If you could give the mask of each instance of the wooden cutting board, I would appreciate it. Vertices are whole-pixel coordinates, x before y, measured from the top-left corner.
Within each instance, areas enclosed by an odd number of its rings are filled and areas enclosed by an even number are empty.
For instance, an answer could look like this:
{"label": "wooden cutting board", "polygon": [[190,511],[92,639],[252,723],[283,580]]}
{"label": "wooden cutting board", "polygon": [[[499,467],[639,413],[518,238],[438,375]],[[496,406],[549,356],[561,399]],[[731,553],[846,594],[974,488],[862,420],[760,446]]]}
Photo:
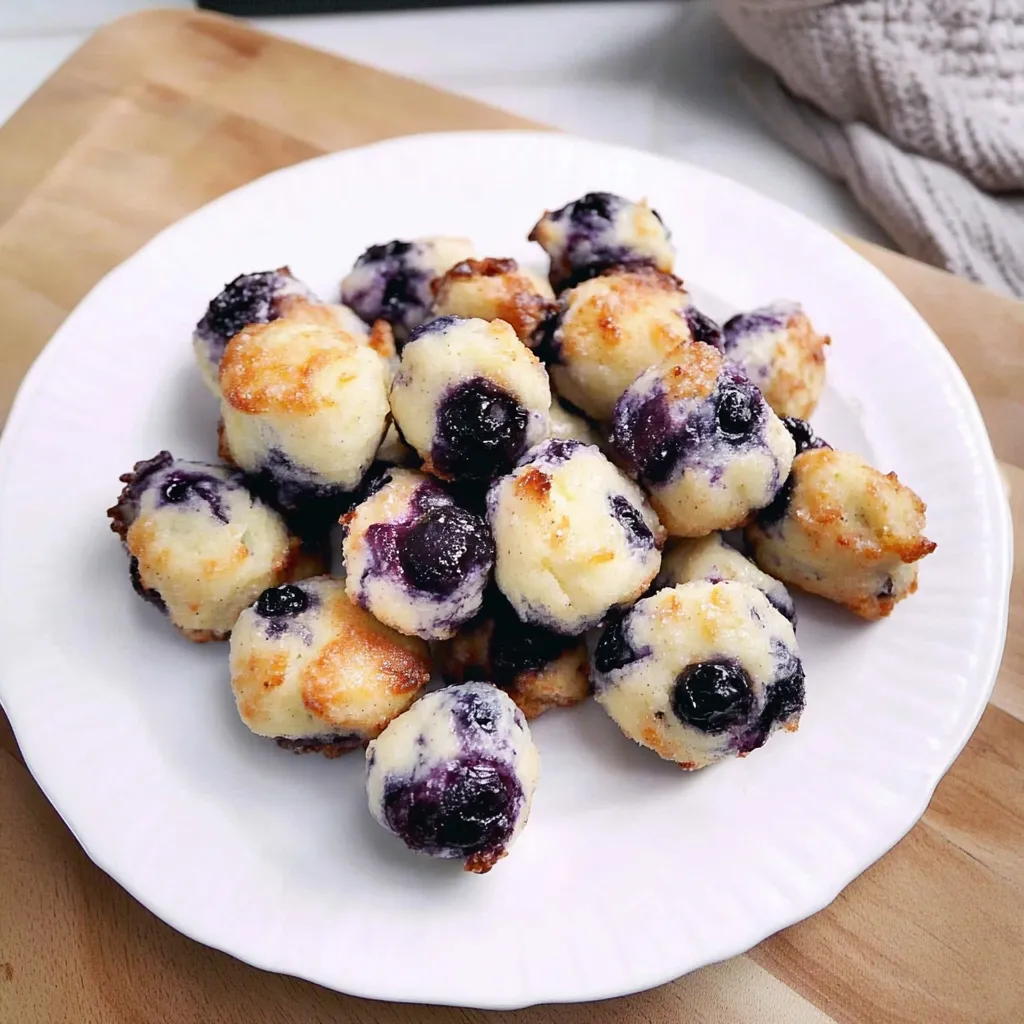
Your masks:
{"label": "wooden cutting board", "polygon": [[[22,766],[8,724],[0,717],[0,1020],[6,1024],[170,1024],[308,1024],[327,1020],[380,1024],[483,1022],[610,1024],[614,1022],[788,1022],[993,1022],[1017,1024],[1024,1020],[1024,562],[1018,554],[1008,647],[997,689],[972,741],[939,787],[923,820],[890,854],[860,877],[824,912],[771,938],[747,954],[644,994],[604,1003],[497,1014],[377,1003],[345,997],[303,982],[259,971],[183,938],[151,915],[90,863]],[[17,383],[45,341],[93,284],[158,230],[210,199],[268,171],[317,154],[406,133],[463,128],[538,127],[506,113],[257,33],[238,23],[195,12],[154,12],[129,17],[97,33],[0,130],[0,306],[5,318],[0,353],[0,420],[5,415]],[[945,341],[976,391],[1012,490],[1016,524],[1024,520],[1024,306],[876,247],[850,240],[906,293]]]}

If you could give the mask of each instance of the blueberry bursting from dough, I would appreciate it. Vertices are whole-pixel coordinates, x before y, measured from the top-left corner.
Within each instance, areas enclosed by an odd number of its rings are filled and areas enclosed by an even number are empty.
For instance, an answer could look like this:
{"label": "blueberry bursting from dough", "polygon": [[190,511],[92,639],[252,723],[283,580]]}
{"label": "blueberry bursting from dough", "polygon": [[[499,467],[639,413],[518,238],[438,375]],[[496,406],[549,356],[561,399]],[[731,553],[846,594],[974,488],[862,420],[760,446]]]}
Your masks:
{"label": "blueberry bursting from dough", "polygon": [[605,192],[589,193],[557,210],[546,212],[530,232],[529,240],[538,242],[550,258],[549,280],[556,293],[613,267],[633,268],[650,267],[668,273],[672,271],[674,255],[669,233],[658,214],[644,202],[632,202],[620,196]]}
{"label": "blueberry bursting from dough", "polygon": [[483,517],[461,506],[437,480],[413,469],[389,469],[377,478],[367,498],[343,518],[345,533],[343,548],[347,592],[353,601],[399,632],[432,640],[447,639],[478,613],[494,562],[494,542]]}
{"label": "blueberry bursting from dough", "polygon": [[754,512],[769,505],[783,487],[794,457],[795,443],[781,420],[770,408],[759,390],[739,367],[726,361],[718,350],[707,344],[689,343],[678,347],[667,360],[641,373],[620,397],[613,412],[610,444],[629,473],[643,485],[670,536],[697,537],[742,526]]}
{"label": "blueberry bursting from dough", "polygon": [[485,482],[509,471],[527,448],[548,435],[551,398],[547,373],[537,357],[519,340],[512,328],[501,320],[490,321],[444,315],[415,330],[404,348],[390,394],[392,414],[406,441],[418,452],[427,471],[446,480],[469,480]]}
{"label": "blueberry bursting from dough", "polygon": [[628,738],[687,769],[697,769],[731,756],[744,756],[763,745],[777,729],[796,730],[804,704],[804,674],[792,624],[770,604],[761,591],[742,582],[701,580],[659,590],[607,625],[596,646],[592,662],[596,698]]}
{"label": "blueberry bursting from dough", "polygon": [[433,857],[460,860],[468,872],[484,873],[505,855],[527,821],[539,770],[539,756],[523,714],[503,691],[484,683],[468,683],[429,693],[391,723],[366,749],[366,780],[369,808],[375,819],[413,851]]}
{"label": "blueberry bursting from dough", "polygon": [[472,244],[466,239],[437,236],[412,240],[393,240],[387,243],[370,246],[357,260],[353,268],[341,283],[341,301],[353,308],[368,325],[382,319],[390,324],[397,344],[401,349],[412,331],[431,318],[431,308],[433,301],[432,283],[454,265],[475,256]]}
{"label": "blueberry bursting from dough", "polygon": [[252,494],[242,473],[229,467],[179,460],[166,451],[136,464],[133,470],[120,478],[124,486],[116,504],[108,512],[113,530],[121,537],[129,560],[129,574],[133,587],[142,598],[166,614],[183,635],[196,642],[226,639],[240,612],[266,588],[304,573],[299,541],[289,534],[282,517]]}

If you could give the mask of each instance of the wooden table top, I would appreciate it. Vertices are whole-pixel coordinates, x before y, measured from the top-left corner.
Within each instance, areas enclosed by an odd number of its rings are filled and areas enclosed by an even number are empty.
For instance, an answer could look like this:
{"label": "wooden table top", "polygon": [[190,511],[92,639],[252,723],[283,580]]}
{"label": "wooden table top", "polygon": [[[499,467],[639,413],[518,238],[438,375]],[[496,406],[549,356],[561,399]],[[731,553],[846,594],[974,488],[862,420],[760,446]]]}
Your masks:
{"label": "wooden table top", "polygon": [[[505,1013],[386,1004],[346,997],[304,982],[256,970],[183,937],[146,911],[88,860],[21,764],[12,733],[0,714],[0,1021],[16,1024],[158,1024],[295,1024],[335,1020],[379,1024],[479,1022],[597,1024],[633,1021],[819,1024],[838,1022],[1021,1023],[1024,1017],[1024,556],[1017,553],[1008,644],[996,690],[974,736],[940,786],[922,820],[895,849],[851,884],[830,907],[740,956],[646,993],[597,1004],[540,1007]],[[136,14],[97,33],[0,130],[0,305],[6,316],[0,351],[0,421],[26,368],[59,324],[96,281],[160,229],[205,202],[263,173],[321,153],[412,132],[466,128],[539,127],[512,115],[289,43],[211,15],[180,11]],[[902,289],[948,345],[978,397],[1011,491],[1015,525],[1024,522],[1024,305],[853,239],[849,241]]]}

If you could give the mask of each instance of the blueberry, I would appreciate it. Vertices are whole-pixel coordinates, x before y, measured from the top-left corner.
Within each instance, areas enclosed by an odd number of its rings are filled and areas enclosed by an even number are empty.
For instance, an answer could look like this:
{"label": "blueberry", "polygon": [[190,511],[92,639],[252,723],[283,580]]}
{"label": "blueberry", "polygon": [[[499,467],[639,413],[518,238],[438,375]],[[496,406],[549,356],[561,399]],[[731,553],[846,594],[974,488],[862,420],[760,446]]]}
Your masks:
{"label": "blueberry", "polygon": [[531,455],[529,459],[523,461],[535,462],[542,459],[554,463],[563,463],[567,461],[579,450],[587,446],[583,442],[572,438],[550,438]]}
{"label": "blueberry", "polygon": [[876,595],[879,598],[888,598],[893,596],[895,587],[894,581],[891,576],[887,576],[881,587]]}
{"label": "blueberry", "polygon": [[267,589],[261,594],[256,604],[256,613],[265,618],[282,617],[295,617],[308,609],[310,602],[309,596],[305,591],[295,584],[285,584],[280,586]]}
{"label": "blueberry", "polygon": [[787,317],[769,307],[764,307],[757,310],[737,314],[727,320],[723,326],[724,343],[726,350],[731,348],[746,335],[757,334],[764,332],[777,330],[784,326]]}
{"label": "blueberry", "polygon": [[798,455],[805,451],[822,448],[830,448],[831,446],[817,436],[809,423],[796,417],[783,417],[783,423],[792,437],[796,445],[796,454]]}
{"label": "blueberry", "polygon": [[610,441],[629,469],[645,483],[655,485],[665,483],[672,475],[682,459],[688,436],[673,429],[668,403],[664,395],[658,392],[634,407],[620,402],[615,411]]}
{"label": "blueberry", "polygon": [[180,479],[173,479],[163,487],[163,496],[166,501],[173,504],[178,504],[187,500],[191,491],[188,483]]}
{"label": "blueberry", "polygon": [[456,699],[453,710],[453,716],[459,729],[464,732],[471,732],[478,730],[488,733],[495,733],[500,709],[493,699],[489,699],[479,692],[461,693]]}
{"label": "blueberry", "polygon": [[604,630],[597,644],[594,654],[594,667],[598,673],[604,675],[627,666],[643,656],[634,649],[628,636],[627,616],[620,615],[613,618]]}
{"label": "blueberry", "polygon": [[178,469],[171,472],[164,480],[160,489],[160,496],[163,503],[179,505],[187,502],[194,498],[205,503],[210,514],[223,523],[228,523],[228,517],[222,501],[224,491],[237,484],[219,479],[209,474]]}
{"label": "blueberry", "polygon": [[369,247],[356,261],[356,268],[372,267],[376,278],[375,286],[356,293],[345,294],[344,298],[367,323],[382,317],[396,328],[396,341],[401,347],[409,330],[417,325],[428,310],[430,300],[429,291],[429,277],[417,264],[418,247],[416,243],[395,240],[390,242]]}
{"label": "blueberry", "polygon": [[521,673],[540,670],[554,661],[573,643],[574,639],[547,630],[542,627],[522,622],[509,604],[503,600],[493,609],[493,625],[489,650],[493,681],[497,686],[510,687]]}
{"label": "blueberry", "polygon": [[500,849],[511,837],[522,796],[521,788],[506,766],[486,758],[466,758],[441,764],[426,777],[414,783],[389,781],[384,794],[384,816],[389,826],[411,849],[427,853],[466,857],[473,854]]}
{"label": "blueberry", "polygon": [[756,513],[756,521],[763,526],[773,526],[782,520],[788,512],[791,503],[794,486],[794,476],[792,472],[785,482],[776,494],[771,503]]}
{"label": "blueberry", "polygon": [[573,221],[588,222],[596,220],[611,221],[622,207],[626,204],[626,200],[614,194],[605,192],[591,192],[570,204],[570,216]]}
{"label": "blueberry", "polygon": [[644,548],[653,548],[655,543],[654,536],[640,512],[628,499],[621,495],[613,495],[610,499],[611,513],[626,532],[628,539],[633,545]]}
{"label": "blueberry", "polygon": [[722,385],[718,393],[716,415],[719,433],[730,441],[741,441],[749,437],[760,419],[757,397],[751,390],[732,383]]}
{"label": "blueberry", "polygon": [[716,348],[721,349],[723,345],[722,330],[716,322],[704,314],[694,306],[690,305],[685,309],[685,317],[692,337],[696,341],[711,345]]}
{"label": "blueberry", "polygon": [[371,245],[356,261],[356,266],[363,266],[369,264],[381,262],[391,259],[398,259],[408,254],[414,247],[414,243],[398,240],[394,240],[387,243]]}
{"label": "blueberry", "polygon": [[562,322],[562,310],[556,307],[544,317],[535,329],[532,341],[532,347],[536,355],[545,363],[555,363],[559,362],[560,348],[558,337],[558,332]]}
{"label": "blueberry", "polygon": [[776,722],[785,722],[803,710],[805,702],[805,679],[803,667],[799,661],[795,659],[795,666],[791,673],[777,680],[770,686],[764,708],[760,717],[759,728],[767,734]]}
{"label": "blueberry", "polygon": [[230,339],[247,325],[267,322],[275,317],[273,306],[274,291],[280,276],[276,270],[242,275],[228,284],[209,305],[205,314],[197,326],[197,333],[209,340],[215,356],[219,358]]}
{"label": "blueberry", "polygon": [[463,321],[464,318],[454,315],[446,315],[444,316],[436,317],[415,328],[409,335],[407,343],[414,341],[423,336],[436,333],[442,333],[451,327]]}
{"label": "blueberry", "polygon": [[132,586],[136,593],[146,601],[161,611],[166,612],[167,608],[163,599],[157,590],[145,587],[141,579],[139,562],[137,557],[131,556],[129,564],[129,573]]}
{"label": "blueberry", "polygon": [[470,572],[482,570],[487,571],[493,563],[495,551],[493,540],[483,518],[451,504],[428,509],[403,535],[398,547],[398,558],[405,576],[414,587],[434,594],[445,595],[452,593]]}
{"label": "blueberry", "polygon": [[723,658],[689,665],[676,679],[671,698],[672,709],[680,721],[709,734],[721,733],[730,727],[746,721],[754,704],[751,679],[743,668],[734,661]]}
{"label": "blueberry", "polygon": [[483,378],[473,378],[458,385],[442,400],[437,415],[437,432],[431,455],[437,469],[450,476],[477,479],[489,479],[509,471],[527,446],[528,413],[515,397],[494,383]]}

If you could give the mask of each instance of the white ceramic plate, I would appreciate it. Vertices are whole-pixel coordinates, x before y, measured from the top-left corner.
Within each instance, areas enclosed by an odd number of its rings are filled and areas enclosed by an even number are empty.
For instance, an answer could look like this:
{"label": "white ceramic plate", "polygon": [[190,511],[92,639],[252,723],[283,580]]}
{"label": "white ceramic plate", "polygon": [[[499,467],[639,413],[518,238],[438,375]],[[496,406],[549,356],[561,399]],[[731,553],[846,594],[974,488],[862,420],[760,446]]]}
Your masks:
{"label": "white ceramic plate", "polygon": [[[1007,506],[979,411],[953,361],[910,305],[883,276],[824,230],[747,189],[702,170],[645,154],[551,134],[481,133],[413,137],[317,159],[257,180],[169,228],[100,283],[70,316],[26,378],[0,446],[0,693],[31,771],[93,859],[164,920],[187,934],[254,964],[364,996],[493,1007],[605,997],[649,987],[738,952],[822,907],[910,828],[977,722],[994,680],[1005,635],[1011,538]],[[296,757],[248,734],[234,712],[223,645],[191,646],[131,592],[124,555],[103,518],[126,468],[166,446],[184,457],[214,457],[216,411],[192,363],[189,332],[210,298],[236,274],[285,264],[327,296],[365,245],[392,238],[445,232],[473,237],[482,253],[540,262],[524,237],[540,212],[595,188],[650,198],[675,234],[679,270],[713,316],[783,296],[800,299],[833,340],[827,393],[814,423],[834,445],[858,450],[917,490],[928,502],[928,532],[939,547],[921,568],[919,594],[873,626],[815,600],[799,603],[809,703],[797,735],[780,734],[752,756],[689,775],[626,741],[596,705],[547,715],[535,725],[543,773],[529,826],[507,860],[483,878],[411,854],[372,821],[365,806],[361,758]]]}

